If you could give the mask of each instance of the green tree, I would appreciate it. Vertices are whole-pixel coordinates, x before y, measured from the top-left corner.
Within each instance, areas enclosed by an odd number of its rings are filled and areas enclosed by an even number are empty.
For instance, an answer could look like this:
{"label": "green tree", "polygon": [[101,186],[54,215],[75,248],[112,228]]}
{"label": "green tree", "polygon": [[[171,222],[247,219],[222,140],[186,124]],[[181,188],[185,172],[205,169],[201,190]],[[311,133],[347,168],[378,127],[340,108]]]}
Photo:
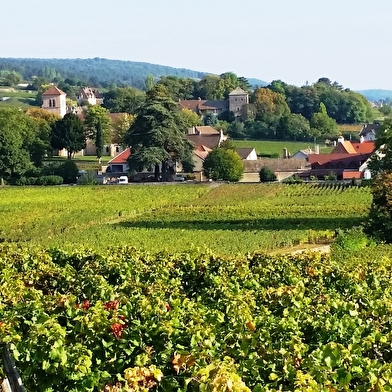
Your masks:
{"label": "green tree", "polygon": [[86,138],[83,123],[78,116],[72,113],[67,113],[63,118],[57,121],[52,125],[51,130],[51,134],[50,143],[52,148],[62,150],[64,147],[67,151],[67,155],[68,159],[71,159],[73,154],[78,151],[86,147]]}
{"label": "green tree", "polygon": [[202,122],[198,114],[191,110],[186,108],[182,108],[179,112],[188,128],[199,125],[202,125]]}
{"label": "green tree", "polygon": [[153,87],[155,83],[154,76],[152,74],[148,74],[146,77],[145,82],[145,87],[146,91],[150,91]]}
{"label": "green tree", "polygon": [[335,120],[328,115],[325,105],[321,102],[320,107],[318,112],[313,114],[310,122],[311,130],[311,136],[316,137],[333,138],[339,135],[339,128]]}
{"label": "green tree", "polygon": [[110,141],[111,121],[108,114],[109,114],[108,110],[98,105],[91,105],[86,107],[83,111],[84,115],[84,122],[86,137],[93,140],[94,144],[96,148],[96,155],[99,160],[102,155],[103,148],[105,143],[109,143]]}
{"label": "green tree", "polygon": [[243,174],[244,170],[244,165],[238,153],[231,149],[221,148],[219,147],[212,150],[207,156],[204,161],[203,166],[203,171],[204,175],[213,180],[217,180],[230,181],[236,182],[240,180]]}
{"label": "green tree", "polygon": [[388,118],[382,124],[379,131],[378,136],[375,141],[375,149],[376,153],[371,156],[368,166],[374,176],[384,171],[392,171],[392,119]]}
{"label": "green tree", "polygon": [[276,181],[277,178],[276,175],[269,167],[265,166],[260,169],[259,174],[260,182],[271,182]]}
{"label": "green tree", "polygon": [[147,169],[154,169],[155,179],[158,180],[160,175],[165,180],[170,179],[175,172],[175,166],[177,162],[180,162],[188,167],[192,164],[192,157],[193,145],[186,139],[187,125],[183,119],[177,104],[171,99],[167,90],[163,85],[158,84],[146,94],[146,101],[139,109],[135,120],[125,136],[125,142],[131,149],[131,154],[128,160],[129,167],[131,172],[138,172]]}
{"label": "green tree", "polygon": [[211,112],[208,112],[204,115],[203,120],[203,124],[207,126],[211,126],[213,127],[217,124],[218,120],[216,115],[215,114]]}
{"label": "green tree", "polygon": [[112,142],[121,146],[126,147],[125,136],[133,122],[134,122],[136,117],[137,116],[125,113],[120,113],[113,119],[112,124]]}
{"label": "green tree", "polygon": [[301,140],[309,138],[310,134],[310,125],[308,120],[300,114],[292,113],[282,117],[281,118],[277,127],[277,138],[287,140]]}
{"label": "green tree", "polygon": [[380,241],[383,241],[388,243],[392,243],[392,172],[390,168],[389,170],[380,172],[373,181],[372,188],[373,201],[366,221],[364,231],[368,234]]}
{"label": "green tree", "polygon": [[144,100],[145,95],[142,91],[132,87],[121,88],[119,87],[106,92],[104,95],[103,107],[107,109],[112,113],[122,113],[135,114],[135,113]]}
{"label": "green tree", "polygon": [[28,151],[23,147],[24,141],[25,126],[26,122],[22,120],[23,113],[16,109],[2,109],[0,111],[0,179],[8,180],[14,178],[20,177],[24,173],[30,168],[30,160]]}

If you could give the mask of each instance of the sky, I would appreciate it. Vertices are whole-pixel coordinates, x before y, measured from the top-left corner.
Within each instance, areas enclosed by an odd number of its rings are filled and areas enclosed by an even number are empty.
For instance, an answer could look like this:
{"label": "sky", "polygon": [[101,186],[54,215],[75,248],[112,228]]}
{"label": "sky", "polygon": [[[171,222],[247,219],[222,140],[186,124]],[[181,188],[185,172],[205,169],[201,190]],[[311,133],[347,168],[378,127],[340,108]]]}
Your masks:
{"label": "sky", "polygon": [[99,58],[144,62],[217,74],[233,72],[238,76],[261,79],[265,81],[280,80],[288,84],[299,86],[315,83],[320,77],[326,77],[352,90],[377,89],[392,89],[392,58],[391,53],[392,21],[392,0],[197,0],[68,0],[63,2],[42,0],[3,0],[0,45],[0,58]]}

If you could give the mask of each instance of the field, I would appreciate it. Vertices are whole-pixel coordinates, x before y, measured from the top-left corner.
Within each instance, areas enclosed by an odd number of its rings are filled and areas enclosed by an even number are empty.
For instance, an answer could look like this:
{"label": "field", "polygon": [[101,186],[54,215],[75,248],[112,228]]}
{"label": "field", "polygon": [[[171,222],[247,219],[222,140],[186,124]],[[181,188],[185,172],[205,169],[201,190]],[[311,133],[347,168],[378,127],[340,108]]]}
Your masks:
{"label": "field", "polygon": [[308,243],[316,243],[330,240],[338,228],[348,228],[358,225],[367,213],[371,200],[371,195],[368,188],[342,186],[338,185],[322,186],[315,184],[286,185],[282,184],[199,184],[145,185],[134,184],[126,186],[98,186],[94,187],[70,186],[39,188],[0,188],[0,240],[4,242],[16,242],[31,246],[40,245],[70,249],[79,246],[99,250],[114,246],[130,245],[153,252],[165,250],[174,252],[195,249],[212,249],[216,254],[227,255],[243,254],[247,252],[260,251],[267,252]]}
{"label": "field", "polygon": [[[366,215],[372,199],[369,188],[334,184],[200,184],[186,183],[118,186],[0,187],[0,343],[8,343],[27,391],[73,391],[114,392],[137,391],[193,392],[364,391],[389,391],[392,384],[392,315],[392,247],[376,245],[357,230],[338,235],[329,254],[313,252],[290,255],[291,246],[332,240],[337,229],[357,227]],[[0,367],[0,380],[4,377]]]}
{"label": "field", "polygon": [[[254,147],[258,155],[277,155],[282,158],[283,154],[283,149],[286,148],[289,152],[292,155],[299,151],[299,150],[311,148],[314,149],[314,143],[310,142],[279,141],[250,140],[233,140],[234,145],[238,147]],[[320,143],[317,144],[320,146],[320,153],[329,153],[332,149],[332,147],[327,147]]]}
{"label": "field", "polygon": [[[0,107],[19,107],[23,109],[27,109],[31,107],[34,103],[36,98],[36,92],[18,91],[6,91],[0,89]],[[1,99],[3,97],[10,97],[7,100],[3,101]]]}

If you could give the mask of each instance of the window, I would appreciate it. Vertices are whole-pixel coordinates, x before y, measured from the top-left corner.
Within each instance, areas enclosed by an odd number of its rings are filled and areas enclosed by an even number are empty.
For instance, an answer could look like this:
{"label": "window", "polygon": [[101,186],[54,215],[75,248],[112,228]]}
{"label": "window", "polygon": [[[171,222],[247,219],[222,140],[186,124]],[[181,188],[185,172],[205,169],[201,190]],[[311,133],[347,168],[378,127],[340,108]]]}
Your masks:
{"label": "window", "polygon": [[119,152],[119,146],[116,146],[116,152]]}
{"label": "window", "polygon": [[52,101],[53,100],[49,99],[49,107],[52,107]]}

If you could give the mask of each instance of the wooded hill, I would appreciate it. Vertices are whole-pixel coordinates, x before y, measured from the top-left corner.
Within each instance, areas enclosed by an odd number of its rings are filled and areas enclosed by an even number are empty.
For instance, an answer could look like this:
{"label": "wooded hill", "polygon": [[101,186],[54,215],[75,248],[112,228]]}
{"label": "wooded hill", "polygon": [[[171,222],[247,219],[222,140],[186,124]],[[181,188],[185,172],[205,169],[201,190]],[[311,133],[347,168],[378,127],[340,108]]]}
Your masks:
{"label": "wooded hill", "polygon": [[[132,86],[144,91],[146,77],[151,74],[156,80],[163,76],[174,76],[185,78],[201,79],[209,72],[202,72],[181,68],[176,68],[160,65],[142,62],[111,60],[101,58],[85,59],[47,59],[25,58],[0,58],[0,71],[14,71],[20,74],[25,80],[30,81],[33,76],[44,77],[52,80],[56,77],[63,80],[68,78],[83,81],[86,85],[101,86],[106,87],[114,84],[118,86]],[[264,80],[250,79],[250,83],[253,85],[263,86],[267,84]]]}

